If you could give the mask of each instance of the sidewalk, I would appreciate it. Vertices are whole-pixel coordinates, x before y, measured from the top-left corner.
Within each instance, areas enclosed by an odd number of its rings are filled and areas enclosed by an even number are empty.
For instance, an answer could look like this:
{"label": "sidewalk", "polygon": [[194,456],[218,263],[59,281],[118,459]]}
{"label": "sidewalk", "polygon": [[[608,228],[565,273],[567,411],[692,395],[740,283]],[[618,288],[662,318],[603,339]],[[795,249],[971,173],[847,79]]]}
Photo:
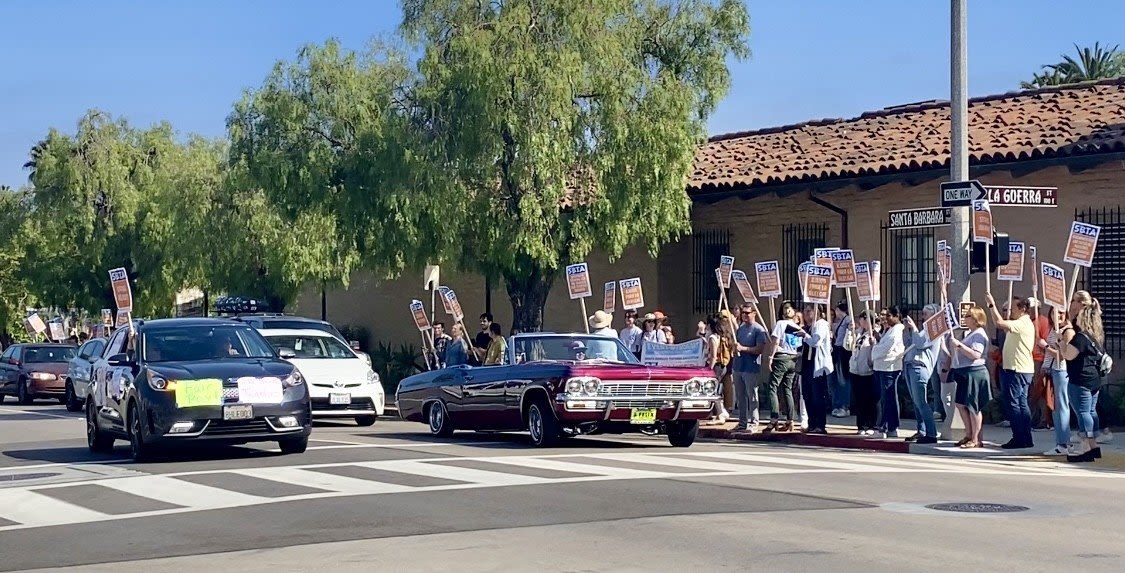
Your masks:
{"label": "sidewalk", "polygon": [[[805,434],[799,431],[787,432],[735,432],[736,420],[722,424],[705,424],[700,426],[699,435],[700,439],[785,443],[813,446],[978,459],[999,459],[1066,463],[1065,457],[1041,455],[1053,445],[1054,433],[1049,431],[1037,431],[1033,433],[1036,447],[1017,450],[1004,450],[999,447],[1011,437],[1009,428],[986,424],[983,432],[986,448],[961,449],[953,443],[963,436],[963,429],[954,429],[952,436],[943,436],[938,444],[926,445],[906,442],[905,438],[914,435],[916,426],[914,420],[906,419],[899,431],[900,437],[886,439],[856,435],[855,417],[829,418],[828,435]],[[1103,458],[1093,463],[1080,465],[1084,467],[1125,471],[1125,435],[1115,437],[1113,442],[1101,444]]]}

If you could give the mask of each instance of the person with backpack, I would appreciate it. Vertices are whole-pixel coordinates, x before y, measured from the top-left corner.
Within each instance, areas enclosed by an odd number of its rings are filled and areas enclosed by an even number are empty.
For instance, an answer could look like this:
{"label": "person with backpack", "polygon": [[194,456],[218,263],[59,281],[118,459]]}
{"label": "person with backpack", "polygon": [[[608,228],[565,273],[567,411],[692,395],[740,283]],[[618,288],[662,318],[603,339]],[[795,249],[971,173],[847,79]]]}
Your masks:
{"label": "person with backpack", "polygon": [[1067,457],[1067,462],[1091,462],[1101,457],[1101,451],[1096,440],[1098,430],[1096,408],[1099,392],[1112,367],[1112,360],[1104,350],[1104,331],[1100,303],[1086,291],[1076,291],[1071,299],[1069,313],[1073,326],[1073,330],[1064,331],[1060,345],[1065,362],[1069,381],[1070,402],[1078,417],[1081,442]]}

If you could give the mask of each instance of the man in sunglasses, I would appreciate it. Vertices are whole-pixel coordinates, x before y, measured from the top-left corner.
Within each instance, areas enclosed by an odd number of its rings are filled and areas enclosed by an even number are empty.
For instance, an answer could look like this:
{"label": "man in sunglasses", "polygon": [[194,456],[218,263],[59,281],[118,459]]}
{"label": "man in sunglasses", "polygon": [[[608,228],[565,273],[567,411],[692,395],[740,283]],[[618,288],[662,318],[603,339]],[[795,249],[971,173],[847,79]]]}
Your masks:
{"label": "man in sunglasses", "polygon": [[756,311],[752,305],[744,304],[740,309],[740,325],[735,333],[737,353],[733,362],[733,379],[739,420],[735,430],[756,432],[759,424],[759,410],[758,389],[761,383],[762,373],[760,358],[767,345],[768,335],[765,329],[758,321]]}

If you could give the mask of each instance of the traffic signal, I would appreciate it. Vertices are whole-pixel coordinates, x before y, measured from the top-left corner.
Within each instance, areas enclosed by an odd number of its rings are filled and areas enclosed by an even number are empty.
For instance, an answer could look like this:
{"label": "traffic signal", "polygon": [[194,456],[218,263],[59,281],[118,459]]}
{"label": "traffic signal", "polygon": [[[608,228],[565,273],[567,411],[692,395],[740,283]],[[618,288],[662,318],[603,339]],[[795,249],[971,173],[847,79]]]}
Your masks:
{"label": "traffic signal", "polygon": [[1009,234],[994,231],[992,244],[977,242],[972,243],[970,274],[985,272],[985,248],[988,247],[989,267],[988,272],[994,272],[998,267],[1010,263],[1009,244]]}

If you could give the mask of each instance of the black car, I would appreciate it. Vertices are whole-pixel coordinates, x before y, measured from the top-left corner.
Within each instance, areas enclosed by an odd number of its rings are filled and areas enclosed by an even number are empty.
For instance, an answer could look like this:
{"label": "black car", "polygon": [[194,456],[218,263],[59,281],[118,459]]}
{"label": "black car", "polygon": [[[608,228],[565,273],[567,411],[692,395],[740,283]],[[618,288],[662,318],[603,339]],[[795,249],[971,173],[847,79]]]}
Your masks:
{"label": "black car", "polygon": [[120,328],[109,341],[101,357],[95,362],[85,410],[88,446],[94,452],[110,452],[115,439],[129,440],[133,459],[144,460],[164,446],[194,442],[233,444],[276,440],[284,454],[305,452],[311,430],[310,396],[302,375],[292,364],[280,358],[264,338],[248,324],[225,319],[183,318],[133,322],[133,328]]}

